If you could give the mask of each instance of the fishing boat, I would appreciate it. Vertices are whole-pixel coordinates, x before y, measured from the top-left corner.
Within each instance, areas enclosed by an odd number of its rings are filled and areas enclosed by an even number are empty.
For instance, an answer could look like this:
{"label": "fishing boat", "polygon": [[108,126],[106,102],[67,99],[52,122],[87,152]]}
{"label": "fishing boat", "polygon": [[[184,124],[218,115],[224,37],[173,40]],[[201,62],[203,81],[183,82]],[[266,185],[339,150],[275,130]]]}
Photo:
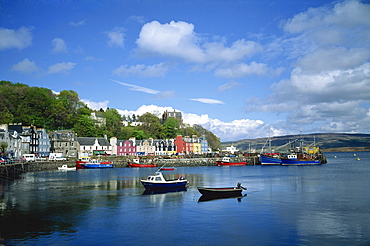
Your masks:
{"label": "fishing boat", "polygon": [[293,154],[289,154],[291,155],[286,155],[281,157],[281,165],[318,165],[322,164],[322,160],[312,156],[301,155]]}
{"label": "fishing boat", "polygon": [[76,168],[79,169],[94,169],[109,168],[113,168],[113,163],[110,161],[103,161],[95,159],[90,159],[92,160],[84,161],[76,161]]}
{"label": "fishing boat", "polygon": [[76,167],[68,167],[67,165],[63,165],[60,167],[58,167],[58,170],[65,170],[67,171],[72,170],[76,170]]}
{"label": "fishing boat", "polygon": [[246,160],[244,161],[231,161],[230,157],[223,157],[221,161],[216,161],[216,164],[219,166],[238,166],[247,165],[247,161]]}
{"label": "fishing boat", "polygon": [[[290,146],[290,150],[286,153],[288,154],[281,155],[281,164],[286,166],[291,165],[318,165],[326,163],[326,159],[324,155],[320,151],[319,147],[315,146],[315,141],[311,144],[307,146],[304,146],[303,141],[304,140],[299,140],[297,139],[288,143]],[[300,143],[297,147],[296,144],[298,142]]]}
{"label": "fishing boat", "polygon": [[188,181],[183,177],[177,178],[179,179],[167,180],[165,179],[160,171],[158,171],[153,175],[148,176],[146,180],[141,180],[142,185],[147,189],[155,190],[176,189],[185,188],[188,183]]}
{"label": "fishing boat", "polygon": [[[266,141],[261,151],[260,156],[259,155],[261,165],[281,165],[281,161],[279,153],[273,153],[271,145],[271,138],[269,137]],[[268,142],[269,146],[269,152],[264,152],[265,147]]]}
{"label": "fishing boat", "polygon": [[282,162],[279,155],[276,153],[263,153],[265,154],[260,154],[260,161],[261,165],[281,165],[282,163]]}
{"label": "fishing boat", "polygon": [[198,191],[204,196],[211,197],[218,197],[222,198],[229,197],[235,197],[242,196],[242,191],[247,189],[241,185],[239,182],[236,187],[227,187],[217,188],[197,187]]}
{"label": "fishing boat", "polygon": [[148,163],[146,164],[140,163],[139,159],[133,159],[132,162],[128,162],[128,167],[136,167],[140,168],[149,167],[156,167],[158,166],[154,163]]}

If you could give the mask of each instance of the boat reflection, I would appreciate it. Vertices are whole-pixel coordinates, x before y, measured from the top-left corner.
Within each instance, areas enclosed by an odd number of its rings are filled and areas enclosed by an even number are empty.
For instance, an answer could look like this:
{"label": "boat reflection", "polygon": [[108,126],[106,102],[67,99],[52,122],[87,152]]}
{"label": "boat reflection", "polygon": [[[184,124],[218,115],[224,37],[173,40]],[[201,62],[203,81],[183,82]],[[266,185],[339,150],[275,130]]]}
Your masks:
{"label": "boat reflection", "polygon": [[214,196],[202,195],[198,200],[198,202],[204,202],[216,200],[229,199],[234,199],[236,198],[238,202],[241,202],[241,199],[247,196],[247,194],[240,196]]}
{"label": "boat reflection", "polygon": [[181,188],[177,188],[169,189],[171,188],[163,189],[146,189],[143,193],[142,195],[160,194],[161,194],[177,192],[187,191],[187,188],[185,187]]}

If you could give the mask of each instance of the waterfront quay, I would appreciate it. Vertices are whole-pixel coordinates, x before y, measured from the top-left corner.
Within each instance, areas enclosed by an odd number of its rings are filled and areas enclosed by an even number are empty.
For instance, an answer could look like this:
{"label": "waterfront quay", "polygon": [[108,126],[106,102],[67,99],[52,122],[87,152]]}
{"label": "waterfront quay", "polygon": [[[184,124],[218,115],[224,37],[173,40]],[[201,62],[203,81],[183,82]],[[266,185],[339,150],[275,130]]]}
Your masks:
{"label": "waterfront quay", "polygon": [[[0,165],[0,179],[17,179],[22,173],[31,172],[52,170],[56,170],[65,163],[70,167],[75,166],[75,160],[70,160],[68,161],[48,161],[26,162],[13,163],[9,164],[4,164]],[[157,167],[165,166],[168,167],[205,166],[215,166],[217,161],[219,161],[223,158],[180,158],[176,159],[154,158],[144,158],[139,161],[142,163],[153,163],[157,164]],[[114,168],[123,168],[128,167],[128,162],[132,161],[133,157],[103,157],[102,159],[106,160],[113,161]],[[247,165],[260,165],[259,158],[255,156],[250,157],[236,157],[232,160],[239,161],[247,159]]]}

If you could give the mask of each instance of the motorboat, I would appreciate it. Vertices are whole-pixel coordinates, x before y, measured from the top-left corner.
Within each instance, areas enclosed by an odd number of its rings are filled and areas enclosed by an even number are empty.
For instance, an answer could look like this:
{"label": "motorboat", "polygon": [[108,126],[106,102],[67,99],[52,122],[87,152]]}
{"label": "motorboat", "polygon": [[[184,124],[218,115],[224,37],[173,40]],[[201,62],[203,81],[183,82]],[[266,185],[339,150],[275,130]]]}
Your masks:
{"label": "motorboat", "polygon": [[242,161],[233,161],[229,158],[231,157],[223,157],[221,161],[216,161],[216,164],[219,166],[238,166],[247,165],[247,161],[246,160]]}
{"label": "motorboat", "polygon": [[58,170],[67,170],[65,171],[72,170],[76,170],[76,167],[68,167],[67,165],[63,165],[60,167],[58,167]]}
{"label": "motorboat", "polygon": [[188,180],[187,180],[183,177],[182,176],[177,179],[170,180],[166,180],[163,175],[160,171],[156,171],[154,175],[149,175],[146,180],[141,180],[142,185],[147,189],[158,190],[172,189],[179,188],[185,188],[188,183]]}
{"label": "motorboat", "polygon": [[76,168],[79,169],[90,169],[113,168],[113,163],[110,161],[105,161],[94,159],[90,159],[92,160],[84,161],[76,161]]}

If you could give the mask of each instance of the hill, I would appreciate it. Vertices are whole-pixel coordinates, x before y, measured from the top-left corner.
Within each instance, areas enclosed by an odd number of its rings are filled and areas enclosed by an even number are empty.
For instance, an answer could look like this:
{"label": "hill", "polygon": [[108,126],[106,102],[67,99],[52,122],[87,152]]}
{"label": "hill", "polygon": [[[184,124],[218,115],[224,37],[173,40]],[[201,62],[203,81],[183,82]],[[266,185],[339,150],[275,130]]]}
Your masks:
{"label": "hill", "polygon": [[[272,146],[276,148],[285,144],[294,139],[301,138],[308,142],[312,142],[315,141],[317,146],[319,146],[323,152],[335,152],[358,151],[370,151],[370,134],[357,134],[335,133],[317,133],[315,134],[296,135],[278,136],[272,138]],[[263,146],[266,142],[267,138],[261,138],[257,139],[248,139],[230,142],[223,142],[222,144],[223,150],[227,147],[232,145],[241,151],[245,152],[249,150],[249,147],[256,150],[256,152],[260,152]]]}

